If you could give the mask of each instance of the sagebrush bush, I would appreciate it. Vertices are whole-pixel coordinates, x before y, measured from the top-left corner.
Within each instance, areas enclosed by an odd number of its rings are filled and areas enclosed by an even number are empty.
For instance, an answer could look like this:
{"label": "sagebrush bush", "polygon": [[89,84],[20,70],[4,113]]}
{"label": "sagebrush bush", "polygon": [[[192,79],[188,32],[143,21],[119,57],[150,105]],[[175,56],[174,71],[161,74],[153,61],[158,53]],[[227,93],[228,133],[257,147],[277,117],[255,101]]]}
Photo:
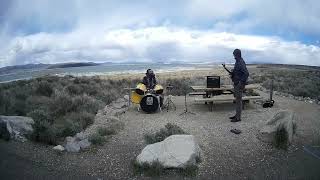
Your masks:
{"label": "sagebrush bush", "polygon": [[288,146],[288,133],[286,129],[282,126],[278,128],[275,135],[274,143],[275,147],[282,149],[287,150]]}
{"label": "sagebrush bush", "polygon": [[134,160],[132,163],[133,172],[135,175],[139,175],[144,174],[148,176],[159,176],[164,173],[165,169],[161,163],[159,161],[155,161],[150,164],[148,163],[139,164],[138,162]]}
{"label": "sagebrush bush", "polygon": [[51,104],[50,105],[50,109],[49,109],[51,113],[54,117],[64,116],[66,113],[71,111],[73,102],[72,99],[72,98],[69,94],[64,91],[60,91],[56,90],[54,93]]}
{"label": "sagebrush bush", "polygon": [[104,136],[116,134],[116,129],[112,128],[100,127],[98,130],[98,134],[101,134],[99,135]]}
{"label": "sagebrush bush", "polygon": [[190,86],[192,85],[191,80],[190,78],[173,79],[169,78],[170,79],[167,79],[164,85],[164,86],[168,86],[169,85],[173,86],[173,90],[172,88],[171,93],[173,95],[177,95],[179,96],[184,95],[190,92],[191,91]]}
{"label": "sagebrush bush", "polygon": [[52,99],[52,98],[46,96],[42,96],[30,95],[26,100],[25,102],[27,106],[26,109],[27,112],[30,112],[39,109],[41,109],[48,112],[49,111],[48,109],[51,103]]}
{"label": "sagebrush bush", "polygon": [[144,138],[146,143],[147,144],[151,144],[162,141],[166,138],[172,135],[177,134],[188,134],[178,126],[174,124],[168,123],[165,126],[165,128],[161,128],[158,132],[150,134],[145,134]]}
{"label": "sagebrush bush", "polygon": [[56,128],[53,125],[52,121],[46,112],[45,112],[41,110],[36,110],[29,113],[28,116],[32,117],[34,121],[33,128],[34,130],[30,138],[36,141],[42,142],[55,145],[58,139],[58,137]]}
{"label": "sagebrush bush", "polygon": [[91,96],[84,94],[83,95],[77,96],[71,99],[71,104],[69,104],[69,106],[73,111],[77,112],[81,112],[85,111],[91,113],[96,114],[98,110],[105,106],[105,104],[101,101],[98,100]]}
{"label": "sagebrush bush", "polygon": [[81,124],[79,122],[70,120],[66,118],[66,119],[63,120],[63,123],[61,127],[61,133],[58,135],[61,137],[73,136],[77,133],[82,131],[84,129],[81,126]]}
{"label": "sagebrush bush", "polygon": [[88,126],[92,124],[94,121],[95,114],[92,114],[85,111],[81,111],[83,112],[73,112],[65,116],[64,115],[64,119],[75,123],[79,124],[81,129],[83,130],[84,129]]}
{"label": "sagebrush bush", "polygon": [[289,69],[285,70],[281,69],[266,69],[262,74],[256,75],[257,74],[251,75],[255,82],[262,83],[262,86],[268,89],[270,89],[271,80],[273,79],[273,87],[275,91],[283,92],[297,96],[310,97],[316,99],[320,99],[320,70],[307,70]]}
{"label": "sagebrush bush", "polygon": [[95,133],[89,136],[89,140],[92,144],[97,145],[103,145],[103,144],[106,140],[104,136],[102,136],[98,133]]}
{"label": "sagebrush bush", "polygon": [[35,93],[39,95],[46,96],[50,97],[53,92],[53,88],[52,88],[50,83],[46,81],[40,81],[36,86],[36,88]]}
{"label": "sagebrush bush", "polygon": [[56,140],[68,136],[73,135],[83,130],[88,126],[93,123],[95,114],[106,105],[124,94],[123,88],[129,86],[122,83],[128,83],[131,81],[123,80],[113,80],[101,79],[98,77],[79,77],[67,76],[63,77],[53,76],[44,76],[34,79],[17,81],[0,84],[0,115],[13,115],[30,116],[35,119],[35,131],[33,135],[34,140],[52,144]]}
{"label": "sagebrush bush", "polygon": [[69,94],[75,95],[79,95],[83,93],[83,88],[75,84],[71,84],[67,86],[66,85],[66,90],[67,90]]}

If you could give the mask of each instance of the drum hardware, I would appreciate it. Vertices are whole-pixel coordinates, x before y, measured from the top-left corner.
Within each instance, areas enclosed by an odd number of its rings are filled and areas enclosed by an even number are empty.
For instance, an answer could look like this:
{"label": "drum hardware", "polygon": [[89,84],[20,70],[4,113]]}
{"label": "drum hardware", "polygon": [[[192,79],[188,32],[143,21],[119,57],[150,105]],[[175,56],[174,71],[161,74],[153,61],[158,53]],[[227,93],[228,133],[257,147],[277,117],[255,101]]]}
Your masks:
{"label": "drum hardware", "polygon": [[191,91],[191,87],[189,86],[185,86],[183,90],[184,91],[185,99],[185,108],[184,112],[181,113],[180,116],[184,114],[191,114],[195,115],[197,113],[194,113],[188,110],[187,105],[187,94]]}
{"label": "drum hardware", "polygon": [[273,107],[275,101],[272,99],[273,93],[273,80],[271,80],[270,87],[270,96],[269,100],[265,101],[263,105],[263,108],[266,108],[271,107],[269,108]]}

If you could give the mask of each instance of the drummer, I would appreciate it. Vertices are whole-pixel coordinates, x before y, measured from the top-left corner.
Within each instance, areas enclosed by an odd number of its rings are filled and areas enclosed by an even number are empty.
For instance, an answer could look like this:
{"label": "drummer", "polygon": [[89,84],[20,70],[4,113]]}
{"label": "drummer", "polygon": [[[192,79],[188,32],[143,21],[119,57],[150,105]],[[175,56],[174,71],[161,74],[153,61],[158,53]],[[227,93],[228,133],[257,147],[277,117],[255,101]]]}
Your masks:
{"label": "drummer", "polygon": [[145,86],[146,84],[146,88],[149,89],[154,89],[154,88],[157,84],[156,78],[154,73],[152,69],[148,69],[146,73],[146,76],[144,76],[143,81],[142,81]]}

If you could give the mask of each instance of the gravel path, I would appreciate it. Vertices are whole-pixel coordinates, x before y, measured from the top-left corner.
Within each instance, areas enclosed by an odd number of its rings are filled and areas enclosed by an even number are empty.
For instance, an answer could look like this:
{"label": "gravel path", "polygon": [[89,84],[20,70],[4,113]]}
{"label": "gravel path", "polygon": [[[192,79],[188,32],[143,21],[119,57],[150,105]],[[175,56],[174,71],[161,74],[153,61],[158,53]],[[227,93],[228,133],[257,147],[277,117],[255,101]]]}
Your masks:
{"label": "gravel path", "polygon": [[[178,115],[184,110],[182,97],[175,97],[174,101],[177,106],[177,111],[162,112],[154,114],[144,114],[132,106],[121,118],[125,125],[123,130],[109,139],[105,145],[94,147],[83,153],[65,153],[59,154],[52,151],[52,146],[30,143],[6,142],[0,141],[0,175],[6,179],[96,179],[153,179],[149,177],[138,177],[133,175],[131,169],[131,163],[145,146],[143,138],[145,133],[152,133],[159,130],[168,122],[177,124],[188,133],[194,135],[199,142],[202,150],[202,161],[199,166],[199,171],[197,177],[187,178],[175,173],[169,173],[157,179],[309,179],[320,179],[319,171],[320,161],[303,152],[303,145],[313,145],[319,137],[320,118],[320,106],[303,102],[275,96],[276,104],[274,108],[268,109],[263,109],[259,105],[252,103],[248,105],[243,113],[242,122],[238,123],[231,123],[227,117],[233,115],[234,109],[233,104],[218,104],[211,113],[206,105],[189,103],[189,109],[197,114]],[[297,122],[297,135],[288,151],[277,150],[270,145],[260,142],[255,136],[263,125],[279,108],[290,109],[296,112],[299,118]],[[230,132],[233,127],[243,130],[239,136]]]}

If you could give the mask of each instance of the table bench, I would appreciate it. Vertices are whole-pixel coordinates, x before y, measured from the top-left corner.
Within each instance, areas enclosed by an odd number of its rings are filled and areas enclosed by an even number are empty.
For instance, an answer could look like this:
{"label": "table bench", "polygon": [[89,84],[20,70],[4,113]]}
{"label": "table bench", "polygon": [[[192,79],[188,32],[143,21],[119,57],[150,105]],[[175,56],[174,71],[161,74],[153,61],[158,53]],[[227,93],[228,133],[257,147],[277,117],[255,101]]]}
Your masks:
{"label": "table bench", "polygon": [[[217,95],[219,96],[215,96],[208,98],[195,98],[195,102],[202,102],[209,103],[211,104],[210,109],[212,112],[213,108],[213,103],[218,102],[228,102],[233,101],[231,102],[235,101],[235,97],[232,95]],[[243,96],[242,99],[244,102],[248,102],[249,100],[253,100],[262,99],[262,97],[260,96]]]}

